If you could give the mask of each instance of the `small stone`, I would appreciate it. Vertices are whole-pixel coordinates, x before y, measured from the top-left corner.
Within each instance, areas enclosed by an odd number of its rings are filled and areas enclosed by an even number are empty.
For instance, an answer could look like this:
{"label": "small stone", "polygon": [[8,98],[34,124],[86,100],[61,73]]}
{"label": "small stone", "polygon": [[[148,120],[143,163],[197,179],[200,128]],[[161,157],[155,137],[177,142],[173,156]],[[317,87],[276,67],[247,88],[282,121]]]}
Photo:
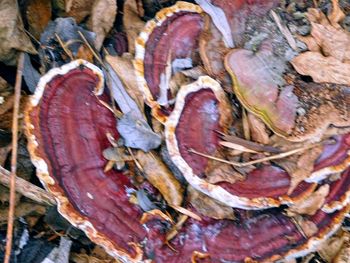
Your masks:
{"label": "small stone", "polygon": [[311,28],[309,25],[303,25],[305,26],[298,27],[297,31],[300,35],[305,36],[309,34],[310,34]]}
{"label": "small stone", "polygon": [[306,113],[305,109],[301,107],[297,108],[297,114],[300,116],[304,116]]}

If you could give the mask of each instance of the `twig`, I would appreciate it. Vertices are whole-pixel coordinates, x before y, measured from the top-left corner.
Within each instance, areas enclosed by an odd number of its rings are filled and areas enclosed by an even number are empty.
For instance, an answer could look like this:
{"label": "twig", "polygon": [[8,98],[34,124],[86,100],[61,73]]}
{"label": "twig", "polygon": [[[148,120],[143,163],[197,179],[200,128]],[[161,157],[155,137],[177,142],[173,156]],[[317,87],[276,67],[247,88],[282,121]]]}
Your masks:
{"label": "twig", "polygon": [[75,59],[73,57],[72,54],[69,49],[66,48],[66,45],[61,39],[57,33],[55,33],[55,37],[56,37],[60,45],[63,49],[65,52],[69,57],[71,61]]}
{"label": "twig", "polygon": [[[16,186],[15,188],[17,192],[18,193],[28,198],[37,203],[45,205],[55,205],[56,203],[53,197],[47,192],[41,188],[19,177],[16,177]],[[2,167],[0,165],[0,184],[5,185],[3,186],[9,187],[10,185],[10,172]]]}
{"label": "twig", "polygon": [[11,254],[12,243],[13,239],[13,226],[15,207],[15,177],[17,166],[17,157],[18,135],[18,118],[20,98],[22,78],[23,69],[24,61],[24,52],[20,52],[17,67],[17,71],[15,89],[15,95],[14,108],[12,122],[12,146],[11,163],[10,186],[10,200],[8,221],[7,232],[7,236],[6,234],[7,239],[6,246],[4,263],[9,263]]}
{"label": "twig", "polygon": [[283,24],[278,14],[277,14],[272,10],[271,9],[270,13],[276,24],[279,29],[286,39],[289,45],[293,50],[298,51],[297,45],[295,40],[291,33],[286,25]]}
{"label": "twig", "polygon": [[244,167],[259,163],[260,163],[272,160],[281,159],[304,151],[315,147],[325,142],[320,142],[320,143],[309,145],[295,149],[289,151],[274,155],[255,160],[247,162],[236,162],[230,161],[212,156],[197,151],[193,149],[192,148],[188,149],[188,152],[196,154],[206,158],[210,159],[229,164],[235,166],[240,167]]}
{"label": "twig", "polygon": [[82,33],[82,32],[78,30],[78,32],[80,36],[83,40],[84,42],[87,46],[94,56],[104,68],[106,68],[101,58],[100,57],[95,51],[90,44],[86,38]]}

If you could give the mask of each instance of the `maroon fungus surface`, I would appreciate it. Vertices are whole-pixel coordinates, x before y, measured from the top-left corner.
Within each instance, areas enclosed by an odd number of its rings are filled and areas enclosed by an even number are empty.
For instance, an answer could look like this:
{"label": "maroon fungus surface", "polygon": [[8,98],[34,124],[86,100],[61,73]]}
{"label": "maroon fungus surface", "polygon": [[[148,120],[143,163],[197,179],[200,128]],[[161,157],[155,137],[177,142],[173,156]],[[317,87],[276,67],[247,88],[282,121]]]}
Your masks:
{"label": "maroon fungus surface", "polygon": [[171,61],[177,58],[187,58],[192,56],[193,51],[198,48],[198,38],[203,26],[202,16],[198,13],[184,12],[180,12],[174,14],[153,30],[146,43],[144,62],[144,73],[147,84],[156,101],[159,96],[159,87],[161,74],[164,73],[170,56]]}
{"label": "maroon fungus surface", "polygon": [[310,238],[314,239],[314,244],[337,228],[348,208],[330,215],[319,210],[314,216],[305,218],[317,226],[318,230],[312,237],[307,238],[303,234],[291,218],[282,214],[276,210],[271,210],[263,212],[253,212],[248,215],[244,210],[236,210],[238,217],[236,221],[228,220],[216,220],[207,218],[203,218],[200,222],[190,218],[181,229],[176,237],[168,243],[177,251],[172,250],[167,246],[159,246],[159,240],[152,240],[148,242],[145,249],[147,254],[157,262],[189,262],[192,256],[194,251],[208,254],[210,258],[207,262],[221,262],[225,261],[234,262],[244,262],[249,259],[257,260],[267,262],[271,262],[289,254],[304,251],[301,255],[306,253],[311,249]]}
{"label": "maroon fungus surface", "polygon": [[213,155],[219,146],[218,142],[219,140],[217,131],[223,130],[222,129],[219,124],[220,115],[219,108],[216,106],[218,101],[213,91],[205,88],[197,92],[194,92],[186,96],[185,105],[184,107],[176,129],[176,135],[181,155],[187,163],[189,163],[195,174],[203,174],[208,164],[208,159],[204,157],[194,154],[188,152],[188,149],[194,149],[206,154]]}
{"label": "maroon fungus surface", "polygon": [[332,211],[341,209],[346,205],[349,203],[350,193],[350,168],[346,170],[341,174],[339,179],[334,181],[330,183],[330,190],[325,200],[325,205],[324,210],[327,212],[332,212]]}
{"label": "maroon fungus surface", "polygon": [[316,171],[326,167],[339,165],[340,164],[350,157],[349,156],[348,152],[350,149],[350,135],[348,132],[348,134],[336,136],[334,137],[335,143],[328,143],[324,146],[323,151],[319,158],[317,160],[315,164],[314,169]]}
{"label": "maroon fungus surface", "polygon": [[[84,66],[80,66],[63,75],[56,75],[46,83],[42,97],[38,105],[29,112],[30,124],[34,126],[32,133],[36,138],[38,146],[34,154],[44,160],[48,167],[48,174],[56,182],[45,185],[57,198],[60,193],[69,200],[68,208],[63,215],[74,224],[77,217],[83,217],[86,222],[90,222],[99,233],[105,238],[112,241],[116,247],[134,256],[135,252],[128,243],[142,240],[145,235],[145,231],[138,221],[142,211],[136,206],[131,204],[128,197],[127,189],[133,189],[129,179],[123,172],[112,170],[106,173],[103,171],[107,161],[102,157],[102,151],[110,146],[105,133],[110,133],[117,139],[116,120],[112,113],[99,102],[93,91],[101,80],[92,70]],[[102,95],[98,98],[108,103],[108,96]],[[67,205],[62,203],[58,205]]]}

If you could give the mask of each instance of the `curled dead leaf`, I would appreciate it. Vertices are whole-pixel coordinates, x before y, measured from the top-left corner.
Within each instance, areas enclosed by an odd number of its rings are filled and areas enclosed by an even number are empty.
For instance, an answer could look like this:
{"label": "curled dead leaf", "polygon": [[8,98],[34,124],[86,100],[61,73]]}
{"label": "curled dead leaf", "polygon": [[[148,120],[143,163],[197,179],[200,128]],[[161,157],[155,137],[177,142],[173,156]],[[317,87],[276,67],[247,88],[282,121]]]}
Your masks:
{"label": "curled dead leaf", "polygon": [[205,216],[210,217],[216,219],[229,219],[233,220],[235,218],[234,213],[232,207],[227,206],[198,191],[192,187],[188,185],[187,192],[189,199],[189,201],[194,207],[198,212]]}
{"label": "curled dead leaf", "polygon": [[30,53],[35,54],[36,52],[30,40],[24,31],[22,20],[19,14],[18,6],[17,1],[9,0],[2,0],[0,6],[0,61],[6,64],[11,65],[16,65],[16,60],[17,52],[21,51]]}
{"label": "curled dead leaf", "polygon": [[[344,63],[339,60],[335,58],[330,56],[326,57],[319,53],[310,51],[301,54],[293,59],[291,62],[292,64],[299,74],[311,76],[314,81],[320,83],[326,83],[328,82],[338,84],[350,85],[350,63]],[[350,41],[349,44],[350,47]]]}
{"label": "curled dead leaf", "polygon": [[144,28],[145,22],[144,23],[140,17],[139,17],[137,9],[137,1],[133,0],[126,0],[124,4],[124,9],[123,22],[127,36],[128,42],[128,49],[131,54],[135,54],[135,41],[142,29]]}
{"label": "curled dead leaf", "polygon": [[133,57],[130,53],[125,53],[122,57],[118,56],[113,56],[107,55],[105,58],[107,62],[111,66],[118,76],[122,82],[125,89],[131,98],[135,101],[138,106],[140,111],[143,112],[144,104],[143,99],[143,95],[140,91],[138,87],[136,77],[133,66],[132,61]]}
{"label": "curled dead leaf", "polygon": [[267,131],[267,128],[263,122],[258,118],[254,115],[252,113],[248,112],[247,115],[249,124],[250,132],[251,137],[253,141],[263,144],[268,144],[269,142],[269,135]]}
{"label": "curled dead leaf", "polygon": [[29,27],[29,31],[35,38],[39,39],[41,34],[44,30],[48,23],[51,19],[51,11],[52,13],[51,1],[43,0],[29,0],[28,3],[26,11],[26,16]]}
{"label": "curled dead leaf", "polygon": [[287,209],[288,216],[292,216],[297,214],[302,215],[314,215],[323,205],[326,197],[327,197],[330,188],[328,184],[324,184],[326,185],[323,185],[317,190],[308,197],[305,199],[300,200],[295,203]]}
{"label": "curled dead leaf", "polygon": [[182,202],[183,198],[183,190],[180,184],[174,176],[161,160],[154,152],[146,153],[142,151],[138,151],[135,156],[138,161],[141,165],[144,171],[144,174],[147,179],[153,186],[157,188],[167,202],[171,205],[175,205],[180,206]]}
{"label": "curled dead leaf", "polygon": [[321,153],[323,148],[321,147],[323,146],[318,146],[314,148],[313,148],[302,153],[298,158],[296,162],[296,166],[292,170],[288,171],[290,172],[291,180],[290,187],[287,194],[291,194],[294,190],[297,185],[304,180],[309,176],[310,176],[314,168],[314,164],[317,159]]}
{"label": "curled dead leaf", "polygon": [[96,33],[95,48],[99,51],[101,47],[106,35],[111,29],[113,25],[116,15],[117,11],[117,7],[116,0],[95,0],[88,23],[87,24],[90,30]]}
{"label": "curled dead leaf", "polygon": [[65,9],[66,15],[74,18],[77,23],[79,23],[83,21],[88,15],[90,15],[92,7],[95,1],[96,0],[65,0]]}

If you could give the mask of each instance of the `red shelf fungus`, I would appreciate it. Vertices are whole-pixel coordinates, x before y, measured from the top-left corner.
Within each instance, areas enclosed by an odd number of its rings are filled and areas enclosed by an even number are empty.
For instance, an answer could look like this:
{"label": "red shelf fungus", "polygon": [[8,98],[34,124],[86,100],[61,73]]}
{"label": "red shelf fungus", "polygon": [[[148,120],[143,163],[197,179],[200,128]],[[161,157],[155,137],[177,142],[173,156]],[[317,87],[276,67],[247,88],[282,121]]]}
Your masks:
{"label": "red shelf fungus", "polygon": [[326,178],[327,176],[344,171],[348,167],[350,166],[350,133],[343,135],[334,136],[335,143],[326,144],[321,155],[319,157],[314,166],[314,171],[308,179],[304,180],[310,183],[314,182],[318,182]]}
{"label": "red shelf fungus", "polygon": [[278,206],[283,203],[287,204],[304,196],[311,193],[317,185],[305,183],[298,187],[294,193],[290,196],[286,195],[290,186],[290,177],[286,172],[279,168],[271,166],[265,166],[254,170],[248,174],[246,180],[233,183],[224,182],[216,184],[212,184],[204,177],[208,166],[208,159],[190,152],[187,150],[192,149],[212,156],[218,150],[219,146],[218,130],[226,131],[231,122],[231,118],[230,107],[223,91],[218,83],[209,77],[201,77],[195,82],[181,88],[177,95],[175,108],[169,117],[165,125],[165,131],[167,147],[171,158],[174,163],[180,170],[188,182],[198,190],[227,205],[234,207],[246,209],[258,209]]}
{"label": "red shelf fungus", "polygon": [[323,211],[328,213],[332,213],[337,210],[339,210],[348,205],[350,201],[350,168],[349,168],[343,172],[340,176],[340,178],[335,181],[330,183],[330,191],[325,201],[325,203],[323,207],[322,208]]}
{"label": "red shelf fungus", "polygon": [[236,49],[231,51],[225,58],[225,67],[232,77],[233,83],[233,88],[236,95],[245,108],[259,117],[276,133],[292,141],[319,140],[331,124],[340,128],[347,128],[350,124],[350,95],[348,97],[349,87],[331,84],[324,84],[308,83],[295,79],[286,82],[284,88],[280,88],[283,76],[278,72],[273,72],[273,66],[271,60],[276,58],[267,47],[256,53],[243,49]]}
{"label": "red shelf fungus", "polygon": [[[83,60],[76,60],[59,68],[55,68],[42,77],[36,89],[35,93],[31,98],[25,115],[28,146],[32,161],[37,169],[37,174],[46,189],[52,193],[57,200],[59,212],[71,223],[85,232],[91,240],[101,245],[114,257],[132,261],[138,261],[142,259],[142,251],[137,245],[146,235],[146,231],[139,222],[141,211],[138,207],[130,203],[128,193],[133,187],[125,173],[112,170],[106,173],[103,171],[107,161],[103,158],[102,153],[109,145],[106,133],[110,133],[117,139],[116,120],[113,114],[97,100],[108,102],[108,97],[102,93],[104,79],[101,71],[95,66]],[[101,95],[98,99],[96,94]]]}
{"label": "red shelf fungus", "polygon": [[194,52],[198,47],[198,38],[203,26],[202,10],[199,6],[189,3],[180,1],[171,7],[165,8],[158,12],[153,20],[147,22],[145,27],[135,42],[136,48],[134,64],[138,81],[139,88],[144,94],[145,101],[153,110],[153,115],[163,123],[169,113],[168,102],[172,97],[167,89],[169,85],[164,85],[160,82],[166,82],[169,74],[168,70],[171,69],[171,62],[177,58],[191,58]]}
{"label": "red shelf fungus", "polygon": [[[168,151],[173,162],[180,170],[188,182],[198,190],[229,206],[244,209],[261,209],[279,206],[284,203],[288,205],[305,198],[315,190],[316,183],[301,182],[292,193],[288,194],[291,184],[291,177],[287,172],[275,166],[269,165],[263,165],[248,173],[244,181],[237,181],[211,182],[208,172],[209,163],[207,158],[193,153],[189,149],[209,155],[214,155],[219,148],[217,130],[225,131],[230,123],[230,117],[229,108],[225,94],[218,83],[209,77],[201,77],[198,81],[181,88],[177,96],[176,106],[165,124],[165,132]],[[347,153],[349,149],[347,134],[336,138],[336,144],[326,144],[315,166],[315,173],[324,174],[329,174],[344,170],[349,164]]]}
{"label": "red shelf fungus", "polygon": [[[332,214],[328,214],[319,210],[314,216],[308,217],[304,217],[301,222],[297,223],[294,219],[286,216],[277,211],[253,212],[249,215],[243,211],[235,211],[241,212],[239,217],[235,221],[229,220],[216,220],[207,218],[203,218],[200,222],[190,218],[179,231],[176,237],[169,242],[171,249],[167,246],[160,246],[161,240],[151,240],[146,247],[146,253],[150,255],[154,255],[155,262],[175,262],[179,263],[188,262],[196,255],[206,255],[208,262],[274,262],[283,258],[290,259],[306,255],[311,252],[315,251],[323,241],[333,234],[340,226],[344,218],[350,207],[347,207],[342,210]],[[308,226],[313,226],[313,233],[307,232]],[[306,229],[305,233],[302,229]]]}

